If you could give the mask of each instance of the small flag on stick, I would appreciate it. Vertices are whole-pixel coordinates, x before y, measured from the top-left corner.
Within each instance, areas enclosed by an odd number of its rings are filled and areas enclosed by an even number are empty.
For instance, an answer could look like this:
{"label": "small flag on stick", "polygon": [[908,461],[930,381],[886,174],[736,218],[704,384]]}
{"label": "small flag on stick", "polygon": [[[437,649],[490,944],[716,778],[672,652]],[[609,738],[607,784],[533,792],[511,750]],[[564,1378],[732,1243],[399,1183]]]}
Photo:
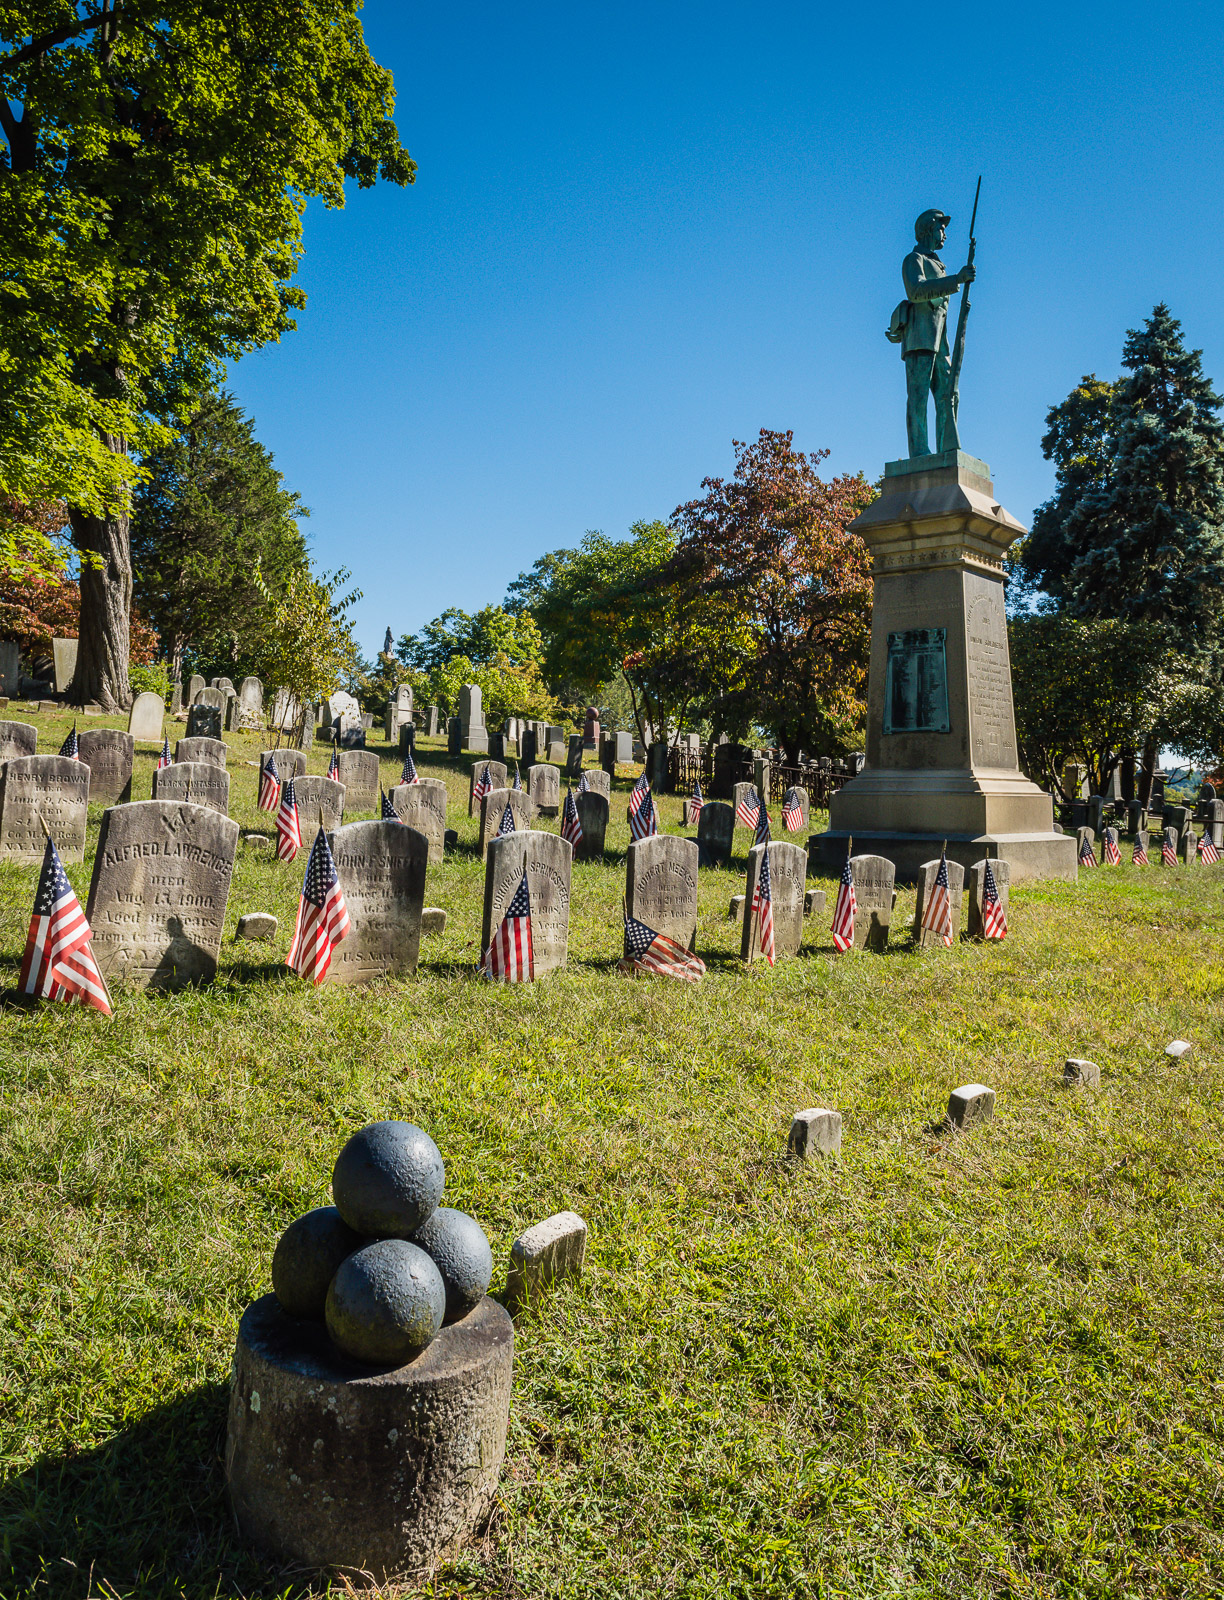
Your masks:
{"label": "small flag on stick", "polygon": [[1198,853],[1203,864],[1212,864],[1218,862],[1220,858],[1220,852],[1213,840],[1209,831],[1205,831],[1198,844]]}
{"label": "small flag on stick", "polygon": [[492,789],[489,764],[486,762],[473,785],[472,793],[473,801],[478,804]]}
{"label": "small flag on stick", "polygon": [[404,784],[413,785],[419,784],[420,780],[415,765],[411,748],[405,752],[405,759],[403,765],[400,782]]}
{"label": "small flag on stick", "polygon": [[333,743],[327,775],[328,778],[334,781],[339,781],[338,747]]}
{"label": "small flag on stick", "polygon": [[854,925],[857,908],[851,856],[852,841],[850,840],[835,904],[832,931],[833,944],[838,951],[843,952],[852,947],[854,938]]}
{"label": "small flag on stick", "polygon": [[261,773],[258,803],[258,809],[269,812],[277,811],[280,801],[280,787],[279,773],[273,752],[269,752]]}
{"label": "small flag on stick", "polygon": [[625,922],[624,959],[632,964],[636,971],[694,982],[699,981],[705,972],[705,965],[699,958],[670,937],[659,933],[640,920],[627,916]]}
{"label": "small flag on stick", "polygon": [[79,745],[76,725],[74,721],[73,727],[61,746],[59,754],[70,759],[79,760]]}
{"label": "small flag on stick", "polygon": [[159,754],[157,762],[157,770],[161,770],[166,767],[172,764],[172,760],[168,738],[168,735],[164,736],[162,751]]}
{"label": "small flag on stick", "polygon": [[1132,865],[1139,866],[1149,866],[1149,858],[1142,833],[1137,833],[1135,839],[1132,852]]}
{"label": "small flag on stick", "polygon": [[84,1004],[108,1015],[112,1014],[108,990],[91,950],[91,928],[68,880],[49,831],[18,981],[19,992],[37,997],[68,1002],[78,998]]}
{"label": "small flag on stick", "polygon": [[1078,865],[1085,868],[1095,868],[1097,864],[1092,842],[1092,836],[1089,831],[1085,831],[1082,836],[1078,854]]}
{"label": "small flag on stick", "polygon": [[802,798],[799,790],[792,788],[787,793],[784,799],[782,815],[785,831],[792,833],[801,831],[803,824],[803,809]]}
{"label": "small flag on stick", "polygon": [[699,779],[695,779],[692,793],[689,802],[689,824],[695,824],[698,820],[704,805],[704,801]]}
{"label": "small flag on stick", "polygon": [[350,932],[350,919],[332,854],[324,828],[320,825],[310,856],[301,894],[295,931],[286,960],[287,965],[300,976],[308,977],[317,985],[323,981],[331,965],[333,948]]}
{"label": "small flag on stick", "polygon": [[277,817],[277,858],[288,861],[295,858],[302,845],[301,829],[294,782],[291,777],[281,787],[280,802]]}
{"label": "small flag on stick", "polygon": [[736,824],[754,830],[758,827],[760,805],[755,789],[741,794],[736,811]]}
{"label": "small flag on stick", "polygon": [[530,898],[527,876],[525,870],[520,882],[482,960],[480,971],[483,976],[493,981],[512,983],[534,980],[534,970]]}
{"label": "small flag on stick", "polygon": [[512,787],[515,792],[522,792],[522,783],[519,766],[516,760],[515,767],[515,773]]}
{"label": "small flag on stick", "polygon": [[991,861],[987,859],[983,877],[982,900],[982,938],[988,940],[1001,940],[1005,938],[1008,930],[1005,910],[998,889]]}
{"label": "small flag on stick", "polygon": [[949,948],[953,943],[954,935],[950,893],[950,888],[945,845],[931,892],[926,900],[921,925],[922,930],[932,932]]}
{"label": "small flag on stick", "polygon": [[1162,835],[1161,866],[1177,867],[1177,835],[1173,829],[1165,828]]}
{"label": "small flag on stick", "polygon": [[636,809],[632,809],[632,795],[629,821],[632,841],[638,841],[659,834],[656,810],[648,785]]}
{"label": "small flag on stick", "polygon": [[1114,866],[1121,864],[1121,857],[1117,830],[1111,826],[1107,826],[1102,833],[1103,864]]}
{"label": "small flag on stick", "polygon": [[589,776],[585,770],[581,773],[576,792],[579,794],[590,792],[590,787]]}
{"label": "small flag on stick", "polygon": [[769,845],[766,841],[761,860],[750,913],[757,921],[757,935],[760,949],[771,967],[775,965],[775,944],[770,869],[770,856]]}
{"label": "small flag on stick", "polygon": [[381,809],[381,820],[389,820],[397,823],[401,820],[390,798],[380,787]]}
{"label": "small flag on stick", "polygon": [[508,802],[504,811],[495,837],[505,837],[516,832],[516,825],[513,805]]}
{"label": "small flag on stick", "polygon": [[583,832],[573,792],[567,789],[562,818],[560,833],[575,849],[581,841]]}

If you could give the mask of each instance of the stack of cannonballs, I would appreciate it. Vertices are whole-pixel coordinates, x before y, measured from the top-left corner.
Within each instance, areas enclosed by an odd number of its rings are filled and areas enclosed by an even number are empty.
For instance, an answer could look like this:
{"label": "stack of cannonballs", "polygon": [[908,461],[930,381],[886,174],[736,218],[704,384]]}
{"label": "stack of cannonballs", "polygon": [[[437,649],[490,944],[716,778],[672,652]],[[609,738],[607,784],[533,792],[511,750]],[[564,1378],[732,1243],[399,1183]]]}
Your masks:
{"label": "stack of cannonballs", "polygon": [[489,1287],[493,1265],[490,1244],[478,1223],[465,1213],[440,1205],[445,1179],[443,1159],[434,1141],[420,1127],[399,1120],[370,1124],[348,1140],[336,1160],[332,1178],[333,1206],[314,1209],[291,1223],[278,1242],[272,1264],[273,1289],[283,1309],[292,1316],[325,1319],[330,1338],[346,1355],[371,1365],[399,1366],[414,1360],[446,1324],[457,1322],[479,1305]]}

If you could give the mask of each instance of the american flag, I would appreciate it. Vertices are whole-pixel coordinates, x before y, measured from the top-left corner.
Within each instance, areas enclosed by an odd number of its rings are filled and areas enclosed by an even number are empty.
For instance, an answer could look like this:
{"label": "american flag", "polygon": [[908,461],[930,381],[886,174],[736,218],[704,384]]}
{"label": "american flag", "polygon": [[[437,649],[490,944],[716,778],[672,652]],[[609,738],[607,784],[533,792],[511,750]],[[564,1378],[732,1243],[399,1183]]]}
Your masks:
{"label": "american flag", "polygon": [[19,992],[43,998],[70,1001],[75,998],[107,1015],[111,1014],[110,995],[91,951],[91,929],[67,878],[52,839],[48,837],[19,977]]}
{"label": "american flag", "polygon": [[656,810],[648,785],[636,809],[632,808],[632,795],[629,822],[632,841],[637,841],[659,834]]}
{"label": "american flag", "polygon": [[419,784],[420,780],[415,765],[411,748],[405,752],[405,756],[400,783],[412,785]]}
{"label": "american flag", "polygon": [[758,919],[758,938],[760,948],[771,967],[775,964],[775,945],[768,842],[766,842],[761,859],[757,881],[754,891],[750,914]]}
{"label": "american flag", "polygon": [[933,886],[924,906],[921,929],[937,934],[945,946],[953,945],[954,934],[946,851],[941,858]]}
{"label": "american flag", "polygon": [[759,800],[757,821],[754,842],[756,844],[769,843],[771,838],[771,831],[768,813],[763,798],[758,795]]}
{"label": "american flag", "polygon": [[480,973],[491,980],[511,983],[534,980],[534,968],[530,900],[527,876],[525,870],[522,878],[481,962]]}
{"label": "american flag", "polygon": [[804,825],[803,814],[802,796],[797,789],[791,788],[784,798],[782,816],[785,830],[792,833],[800,831]]}
{"label": "american flag", "polygon": [[513,805],[508,802],[504,811],[495,837],[504,837],[516,832],[516,825]]}
{"label": "american flag", "polygon": [[567,789],[563,811],[560,832],[562,838],[567,840],[575,849],[582,839],[583,832],[573,792]]}
{"label": "american flag", "polygon": [[754,788],[741,794],[736,811],[736,823],[741,826],[755,830],[758,824],[758,817],[760,809],[759,799]]}
{"label": "american flag", "polygon": [[669,937],[655,931],[645,923],[628,916],[625,923],[624,959],[632,963],[635,970],[693,982],[698,981],[705,973],[705,965],[697,956]]}
{"label": "american flag", "polygon": [[1150,863],[1142,834],[1136,833],[1132,854],[1132,865],[1146,866]]}
{"label": "american flag", "polygon": [[692,794],[689,801],[689,821],[691,825],[696,823],[704,806],[704,802],[699,779],[694,782]]}
{"label": "american flag", "polygon": [[580,794],[590,792],[590,785],[588,773],[583,770],[578,783],[576,792]]}
{"label": "american flag", "polygon": [[1165,828],[1162,835],[1161,866],[1177,866],[1177,835],[1173,829]]}
{"label": "american flag", "polygon": [[399,822],[400,818],[389,796],[380,787],[381,807],[381,819]]}
{"label": "american flag", "polygon": [[982,937],[987,940],[1001,940],[1005,938],[1008,930],[1005,911],[998,890],[991,862],[987,858],[983,878],[981,918],[982,916]]}
{"label": "american flag", "polygon": [[163,741],[163,746],[157,761],[157,770],[160,770],[172,764],[172,760],[168,738],[167,734]]}
{"label": "american flag", "polygon": [[333,742],[327,777],[335,782],[339,780],[338,746]]}
{"label": "american flag", "polygon": [[1078,855],[1078,864],[1082,867],[1096,867],[1097,863],[1092,843],[1092,834],[1086,830],[1082,835]]}
{"label": "american flag", "polygon": [[1211,864],[1219,861],[1220,853],[1211,836],[1210,831],[1205,831],[1198,844],[1198,850],[1201,860],[1204,864]]}
{"label": "american flag", "polygon": [[278,770],[273,752],[269,752],[261,774],[258,801],[258,809],[270,812],[277,811],[280,801],[280,783]]}
{"label": "american flag", "polygon": [[854,936],[854,924],[857,907],[851,858],[848,854],[844,865],[834,909],[832,928],[833,941],[836,949],[843,952],[852,947]]}
{"label": "american flag", "polygon": [[322,982],[330,967],[333,948],[350,932],[350,919],[330,847],[321,825],[311,851],[299,904],[296,928],[286,960],[287,965],[300,976],[312,978],[316,985]]}
{"label": "american flag", "polygon": [[521,776],[518,763],[516,761],[514,780],[512,787],[515,792],[522,792],[522,785]]}
{"label": "american flag", "polygon": [[1117,830],[1111,826],[1107,826],[1103,831],[1102,840],[1103,860],[1104,864],[1113,865],[1120,865],[1121,859]]}
{"label": "american flag", "polygon": [[69,734],[65,739],[58,754],[72,759],[79,760],[79,748],[77,731],[75,721]]}
{"label": "american flag", "polygon": [[650,788],[647,776],[644,770],[631,790],[628,803],[628,814],[631,821],[650,793]]}
{"label": "american flag", "polygon": [[487,793],[491,792],[492,785],[490,777],[489,765],[486,761],[479,776],[473,785],[472,794],[473,800],[478,803]]}
{"label": "american flag", "polygon": [[291,777],[281,787],[280,802],[277,818],[277,858],[284,860],[293,860],[302,846],[301,830],[294,781]]}

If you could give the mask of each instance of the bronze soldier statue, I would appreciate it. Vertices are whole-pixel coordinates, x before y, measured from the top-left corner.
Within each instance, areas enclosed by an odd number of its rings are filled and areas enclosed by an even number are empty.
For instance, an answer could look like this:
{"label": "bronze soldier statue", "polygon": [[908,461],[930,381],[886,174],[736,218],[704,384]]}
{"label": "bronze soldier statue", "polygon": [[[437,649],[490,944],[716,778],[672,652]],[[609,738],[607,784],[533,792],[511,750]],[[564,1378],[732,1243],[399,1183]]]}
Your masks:
{"label": "bronze soldier statue", "polygon": [[930,454],[927,411],[929,394],[934,396],[936,415],[936,452],[960,449],[957,421],[957,380],[960,372],[954,372],[947,331],[948,298],[976,278],[972,259],[956,275],[948,276],[938,254],[944,243],[951,218],[938,209],[924,211],[914,224],[917,247],[904,258],[902,273],[906,297],[896,308],[886,337],[901,345],[906,368],[908,446],[910,458]]}

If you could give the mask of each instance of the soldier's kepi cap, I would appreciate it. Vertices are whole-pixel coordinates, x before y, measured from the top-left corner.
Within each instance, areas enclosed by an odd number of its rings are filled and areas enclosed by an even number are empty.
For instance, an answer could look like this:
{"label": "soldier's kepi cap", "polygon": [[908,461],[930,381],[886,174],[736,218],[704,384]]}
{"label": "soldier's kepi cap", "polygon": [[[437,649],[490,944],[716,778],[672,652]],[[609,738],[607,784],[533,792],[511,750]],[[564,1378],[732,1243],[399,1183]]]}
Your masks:
{"label": "soldier's kepi cap", "polygon": [[950,225],[952,219],[948,214],[938,209],[927,209],[917,219],[914,226],[915,237],[918,241],[922,240],[933,226],[941,225],[946,226]]}

